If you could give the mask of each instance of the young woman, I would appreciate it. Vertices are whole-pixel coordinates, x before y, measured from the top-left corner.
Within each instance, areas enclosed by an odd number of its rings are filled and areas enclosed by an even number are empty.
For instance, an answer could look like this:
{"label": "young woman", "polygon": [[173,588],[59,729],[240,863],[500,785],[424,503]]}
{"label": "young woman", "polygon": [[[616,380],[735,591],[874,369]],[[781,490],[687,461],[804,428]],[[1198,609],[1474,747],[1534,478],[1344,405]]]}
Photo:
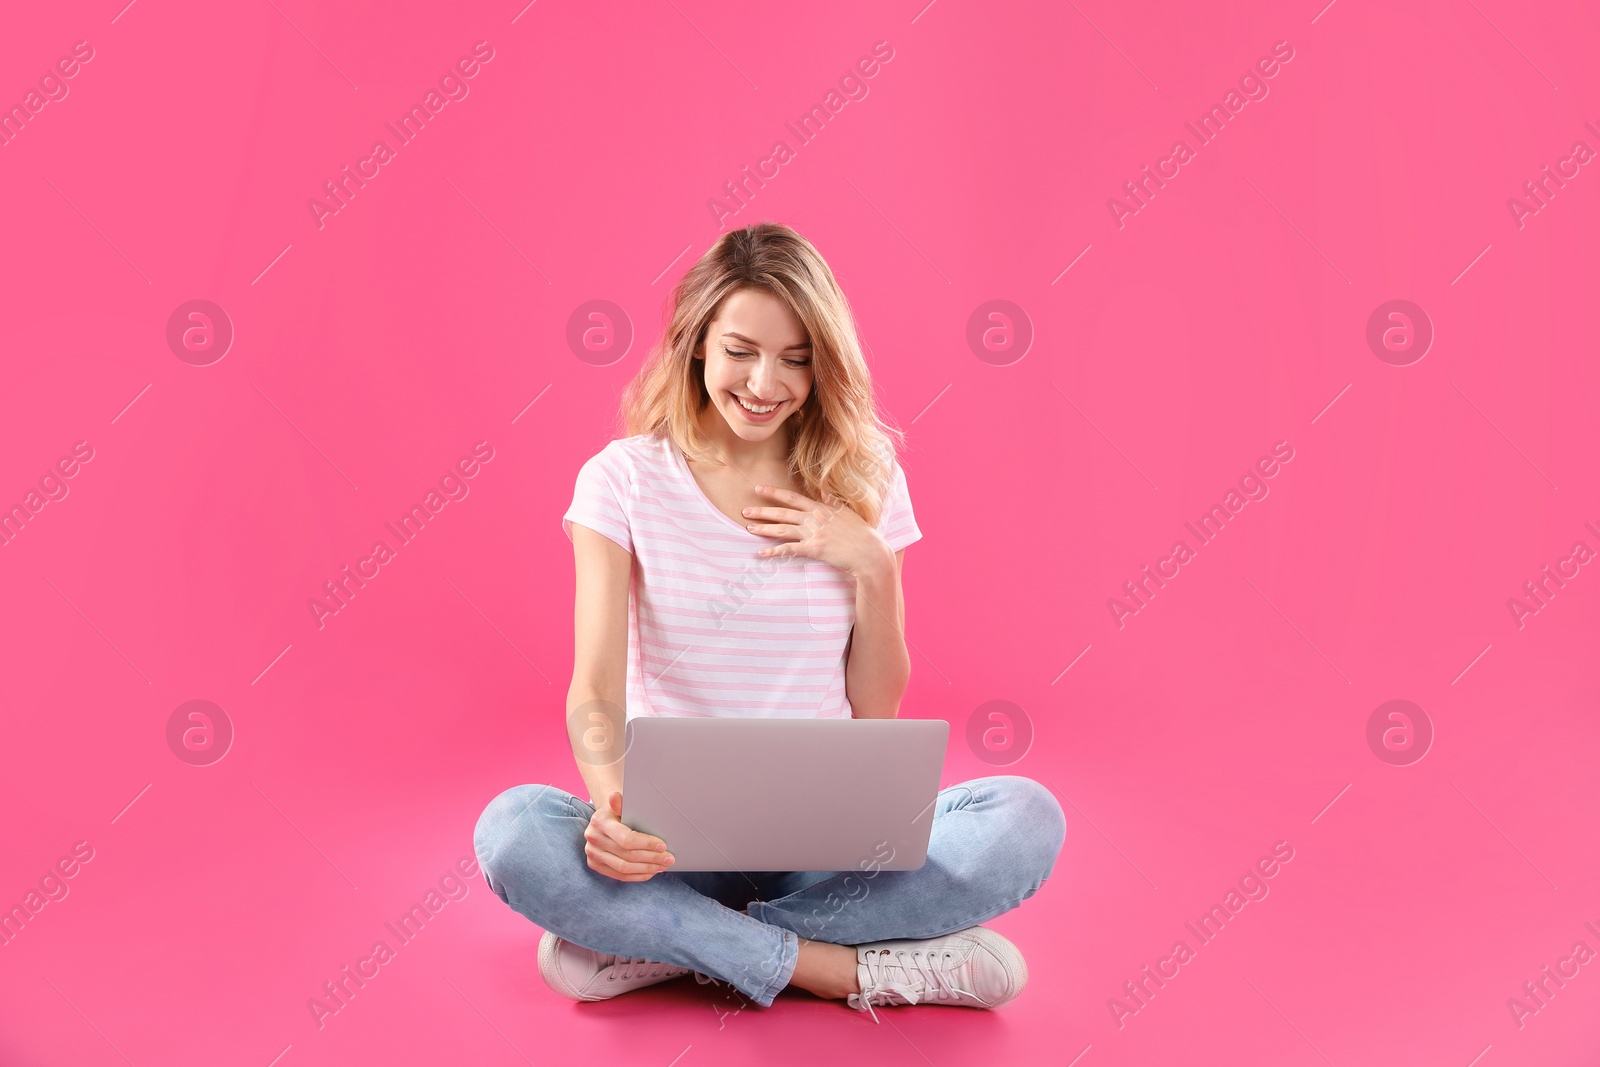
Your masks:
{"label": "young woman", "polygon": [[474,848],[491,889],[543,930],[538,966],[548,985],[573,1000],[597,1000],[685,975],[726,982],[764,1008],[788,984],[869,1012],[887,1003],[998,1007],[1019,994],[1028,974],[1012,942],[980,925],[1032,896],[1051,873],[1066,832],[1063,812],[1048,788],[1019,775],[980,777],[938,792],[926,864],[915,871],[673,873],[670,844],[622,823],[624,723],[637,715],[894,718],[909,678],[901,577],[906,546],[921,537],[893,446],[902,436],[879,417],[849,307],[829,268],[809,241],[784,225],[761,224],[724,234],[677,284],[667,333],[622,399],[626,432],[583,465],[564,521],[576,559],[575,665],[567,702],[569,735],[589,801],[552,786],[521,785],[494,798],[477,823]]}

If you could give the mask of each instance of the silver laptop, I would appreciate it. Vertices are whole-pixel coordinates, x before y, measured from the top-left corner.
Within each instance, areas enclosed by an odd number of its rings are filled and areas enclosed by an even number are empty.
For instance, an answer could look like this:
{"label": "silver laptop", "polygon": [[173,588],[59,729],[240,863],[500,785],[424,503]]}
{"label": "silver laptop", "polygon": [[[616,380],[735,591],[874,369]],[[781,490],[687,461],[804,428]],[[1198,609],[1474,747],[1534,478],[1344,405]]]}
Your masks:
{"label": "silver laptop", "polygon": [[630,827],[662,838],[676,861],[668,871],[810,872],[913,870],[925,863],[949,726],[939,719],[751,719],[642,716],[627,722],[622,819]]}

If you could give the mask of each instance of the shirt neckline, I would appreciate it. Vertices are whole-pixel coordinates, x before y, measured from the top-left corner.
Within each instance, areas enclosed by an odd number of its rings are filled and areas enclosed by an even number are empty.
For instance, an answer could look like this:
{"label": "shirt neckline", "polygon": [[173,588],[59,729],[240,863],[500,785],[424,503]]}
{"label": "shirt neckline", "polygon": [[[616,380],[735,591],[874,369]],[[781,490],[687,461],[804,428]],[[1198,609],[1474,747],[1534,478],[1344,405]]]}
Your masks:
{"label": "shirt neckline", "polygon": [[696,480],[684,454],[675,441],[667,436],[666,445],[679,470],[686,479],[693,492],[716,517],[752,539],[767,540],[761,536],[749,530],[743,525],[736,522],[713,503]]}

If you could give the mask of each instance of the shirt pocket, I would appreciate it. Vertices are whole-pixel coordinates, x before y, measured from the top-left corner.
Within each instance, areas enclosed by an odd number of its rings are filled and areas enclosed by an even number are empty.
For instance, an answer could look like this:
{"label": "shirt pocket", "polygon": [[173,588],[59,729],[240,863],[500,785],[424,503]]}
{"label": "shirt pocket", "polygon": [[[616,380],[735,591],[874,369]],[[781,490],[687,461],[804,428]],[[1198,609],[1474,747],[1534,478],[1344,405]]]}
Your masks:
{"label": "shirt pocket", "polygon": [[856,585],[847,573],[823,561],[806,558],[802,574],[805,591],[806,613],[809,626],[814,632],[841,633],[850,630],[855,622]]}

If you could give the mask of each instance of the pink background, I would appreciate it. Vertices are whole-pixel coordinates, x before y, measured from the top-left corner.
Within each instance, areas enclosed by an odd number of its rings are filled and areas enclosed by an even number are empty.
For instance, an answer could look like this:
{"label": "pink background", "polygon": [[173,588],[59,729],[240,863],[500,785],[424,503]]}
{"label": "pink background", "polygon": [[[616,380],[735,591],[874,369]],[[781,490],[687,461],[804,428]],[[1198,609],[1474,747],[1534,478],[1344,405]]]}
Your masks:
{"label": "pink background", "polygon": [[[233,5],[110,2],[19,7],[0,39],[0,102],[18,101],[80,39],[95,55],[0,153],[7,222],[0,404],[0,504],[19,502],[78,440],[95,456],[0,554],[5,725],[0,903],[16,903],[79,840],[95,854],[0,954],[0,1060],[7,1064],[524,1063],[592,1056],[644,1064],[911,1062],[1549,1065],[1591,1063],[1600,1051],[1600,964],[1590,963],[1520,1028],[1506,1002],[1600,923],[1595,707],[1600,578],[1590,563],[1520,629],[1506,601],[1600,525],[1593,346],[1600,179],[1591,163],[1520,229],[1506,202],[1600,123],[1599,18],[1589,6],[1480,0],[1128,5],[824,4],[761,12],[727,2],[343,4],[291,0]],[[1051,785],[1069,817],[1057,873],[1033,899],[992,923],[1027,952],[1031,987],[999,1012],[891,1010],[884,1025],[801,994],[751,1010],[688,982],[582,1007],[554,997],[535,971],[536,930],[492,896],[479,878],[320,1030],[305,1003],[470,851],[473,822],[492,795],[522,781],[580,787],[562,726],[571,652],[572,552],[559,523],[579,464],[607,441],[618,393],[656,336],[668,287],[719,232],[706,201],[783,138],[796,155],[731,221],[792,223],[828,257],[853,303],[885,408],[911,435],[904,461],[924,539],[906,553],[913,677],[902,713],[952,722],[945,781],[1019,772]],[[495,450],[459,500],[319,630],[306,603],[481,440]],[[1106,604],[1279,440],[1295,450],[1270,487],[1120,630]],[[1279,840],[1296,853],[1256,901],[1121,1028],[1107,1004]],[[320,230],[306,204],[480,40],[495,50],[468,87]],[[1295,54],[1217,138],[1119,229],[1106,201],[1159,158],[1279,40]],[[193,298],[220,304],[237,333],[224,359],[194,367],[167,347],[168,316]],[[1390,366],[1364,340],[1369,315],[1392,298],[1420,304],[1436,334],[1420,363]],[[221,762],[193,767],[167,746],[168,717],[195,698],[221,706],[237,734]],[[1383,763],[1365,740],[1373,709],[1394,698],[1419,704],[1437,735],[1419,763]],[[968,717],[991,699],[1018,704],[1036,735],[1022,759],[998,769],[965,744]],[[637,337],[609,366],[580,360],[565,340],[573,309],[601,298],[624,308]],[[967,346],[968,317],[994,298],[1021,306],[1036,336],[1021,360],[994,366]],[[894,58],[804,147],[786,129],[880,40]]]}

